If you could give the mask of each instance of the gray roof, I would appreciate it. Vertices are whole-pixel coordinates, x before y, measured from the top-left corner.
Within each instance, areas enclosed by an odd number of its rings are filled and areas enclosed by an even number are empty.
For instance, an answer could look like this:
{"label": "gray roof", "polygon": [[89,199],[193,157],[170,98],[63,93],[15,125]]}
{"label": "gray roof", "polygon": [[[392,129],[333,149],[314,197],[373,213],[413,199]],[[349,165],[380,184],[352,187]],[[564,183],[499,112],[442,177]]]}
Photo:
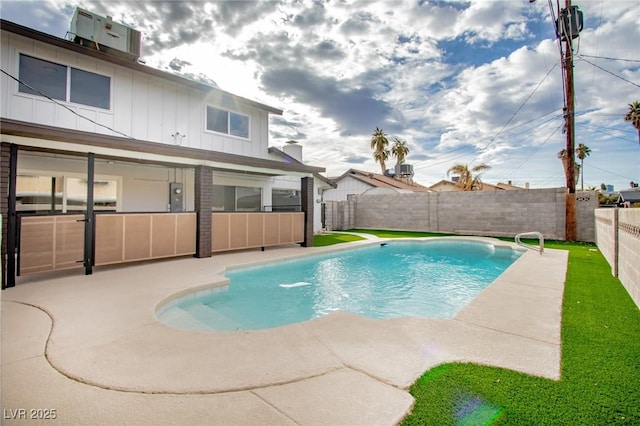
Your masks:
{"label": "gray roof", "polygon": [[640,202],[640,190],[629,190],[625,191],[620,191],[619,194],[618,202],[632,202],[630,203]]}

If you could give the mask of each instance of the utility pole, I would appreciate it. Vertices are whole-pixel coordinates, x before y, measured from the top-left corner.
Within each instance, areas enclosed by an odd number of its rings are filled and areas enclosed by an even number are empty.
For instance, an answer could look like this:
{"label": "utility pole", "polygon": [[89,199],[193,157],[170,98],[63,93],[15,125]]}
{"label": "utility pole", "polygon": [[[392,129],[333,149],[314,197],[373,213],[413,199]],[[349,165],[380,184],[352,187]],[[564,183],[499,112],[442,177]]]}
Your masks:
{"label": "utility pole", "polygon": [[[566,137],[566,189],[565,240],[570,241],[577,241],[576,179],[575,174],[576,163],[575,158],[575,108],[572,40],[578,37],[583,25],[582,13],[577,7],[573,8],[570,0],[565,0],[565,8],[558,11],[558,17],[556,23],[556,35],[560,40],[559,44],[560,48],[562,65],[564,69],[565,89],[565,102],[564,113]],[[529,3],[533,3],[537,0],[529,0]],[[562,45],[564,41],[564,52]]]}
{"label": "utility pole", "polygon": [[[558,26],[563,37],[565,45],[564,50],[563,65],[565,74],[565,95],[566,103],[564,111],[564,115],[566,128],[566,151],[568,164],[566,174],[566,185],[567,189],[566,200],[565,240],[574,242],[577,238],[577,208],[576,204],[575,153],[575,109],[573,67],[573,56],[572,43],[574,32],[578,32],[579,28],[572,28],[577,19],[573,21],[571,4],[571,0],[565,0],[565,10],[559,13],[559,19]],[[563,12],[566,14],[567,18],[563,18]]]}

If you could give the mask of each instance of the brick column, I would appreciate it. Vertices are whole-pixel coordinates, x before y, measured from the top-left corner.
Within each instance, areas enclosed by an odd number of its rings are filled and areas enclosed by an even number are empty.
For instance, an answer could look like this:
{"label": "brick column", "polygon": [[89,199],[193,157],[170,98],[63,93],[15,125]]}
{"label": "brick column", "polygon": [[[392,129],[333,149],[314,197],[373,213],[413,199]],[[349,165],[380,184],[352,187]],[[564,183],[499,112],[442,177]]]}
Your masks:
{"label": "brick column", "polygon": [[212,228],[213,186],[213,176],[211,167],[201,166],[195,167],[195,208],[197,217],[196,232],[196,250],[195,257],[200,258],[212,257]]}
{"label": "brick column", "polygon": [[314,186],[312,177],[306,177],[301,179],[301,197],[302,211],[305,212],[305,221],[304,240],[302,244],[303,247],[313,247],[313,238],[314,234],[313,230],[314,222]]}
{"label": "brick column", "polygon": [[16,242],[17,230],[16,201],[16,186],[18,149],[17,145],[6,143],[1,143],[0,148],[0,212],[2,215],[2,237],[0,255],[2,263],[2,289],[15,286],[16,268],[15,260],[17,241]]}
{"label": "brick column", "polygon": [[10,175],[10,143],[2,142],[0,146],[0,213],[2,216],[2,226],[1,253],[2,264],[0,267],[2,270],[2,289],[7,287],[6,275],[7,267],[6,259],[7,253],[7,236],[8,214],[9,177]]}

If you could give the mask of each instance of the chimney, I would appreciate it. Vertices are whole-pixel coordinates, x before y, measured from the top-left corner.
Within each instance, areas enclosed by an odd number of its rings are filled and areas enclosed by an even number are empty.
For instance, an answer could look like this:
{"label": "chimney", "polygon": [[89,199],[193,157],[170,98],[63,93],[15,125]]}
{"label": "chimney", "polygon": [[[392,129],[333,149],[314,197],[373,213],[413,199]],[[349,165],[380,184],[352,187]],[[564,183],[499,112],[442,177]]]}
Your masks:
{"label": "chimney", "polygon": [[288,155],[301,162],[302,162],[302,147],[297,141],[291,140],[287,141],[285,146],[283,147],[283,151]]}

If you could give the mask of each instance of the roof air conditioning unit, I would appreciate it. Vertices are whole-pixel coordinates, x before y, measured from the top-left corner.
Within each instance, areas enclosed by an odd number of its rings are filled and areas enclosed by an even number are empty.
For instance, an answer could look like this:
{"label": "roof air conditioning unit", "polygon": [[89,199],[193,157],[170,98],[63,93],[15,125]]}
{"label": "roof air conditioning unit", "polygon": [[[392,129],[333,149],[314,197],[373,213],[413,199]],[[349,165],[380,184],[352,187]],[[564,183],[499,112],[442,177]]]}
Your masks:
{"label": "roof air conditioning unit", "polygon": [[131,59],[135,61],[140,57],[140,47],[141,33],[138,31],[113,21],[110,16],[104,17],[80,8],[76,8],[71,22],[70,29],[74,42],[91,46],[101,50]]}
{"label": "roof air conditioning unit", "polygon": [[414,175],[413,165],[409,164],[399,164],[395,166],[395,174],[399,176],[412,178]]}

